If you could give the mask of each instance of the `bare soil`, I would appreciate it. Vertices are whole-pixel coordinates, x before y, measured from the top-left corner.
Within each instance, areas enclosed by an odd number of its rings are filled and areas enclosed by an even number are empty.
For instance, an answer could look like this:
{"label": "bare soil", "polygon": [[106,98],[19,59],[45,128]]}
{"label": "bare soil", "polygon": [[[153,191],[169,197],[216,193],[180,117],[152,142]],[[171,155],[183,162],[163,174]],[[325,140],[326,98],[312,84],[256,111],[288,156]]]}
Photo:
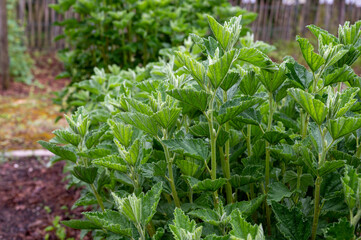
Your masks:
{"label": "bare soil", "polygon": [[[71,188],[66,190],[66,182],[63,180],[65,176],[62,171],[64,163],[57,163],[52,167],[48,168],[45,166],[47,159],[24,158],[19,160],[15,160],[1,164],[0,169],[0,240],[28,240],[43,239],[47,233],[50,235],[49,239],[58,239],[54,232],[48,232],[44,231],[47,226],[51,226],[55,217],[58,216],[63,220],[78,218],[82,217],[81,213],[83,209],[79,208],[71,210],[72,205],[80,197],[80,189]],[[66,228],[67,237],[79,238],[80,231]]]}

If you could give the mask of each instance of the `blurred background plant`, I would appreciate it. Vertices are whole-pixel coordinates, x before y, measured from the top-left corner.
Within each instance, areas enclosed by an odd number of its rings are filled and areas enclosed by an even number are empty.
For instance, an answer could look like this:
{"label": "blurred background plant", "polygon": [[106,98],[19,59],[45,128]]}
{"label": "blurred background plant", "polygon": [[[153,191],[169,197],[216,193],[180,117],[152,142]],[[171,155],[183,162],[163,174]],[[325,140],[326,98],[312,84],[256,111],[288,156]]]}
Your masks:
{"label": "blurred background plant", "polygon": [[10,76],[16,81],[23,82],[29,84],[31,83],[33,77],[31,72],[31,68],[33,64],[33,61],[27,51],[26,42],[24,32],[25,31],[24,27],[19,24],[17,20],[16,11],[15,12],[17,1],[15,0],[7,0],[8,32],[8,38],[10,65]]}
{"label": "blurred background plant", "polygon": [[[58,78],[71,78],[71,84],[56,96],[55,102],[63,106],[65,111],[73,107],[68,104],[73,101],[72,95],[78,88],[73,84],[89,78],[95,68],[105,68],[109,65],[115,64],[124,69],[144,66],[148,63],[157,60],[161,49],[179,46],[192,32],[201,36],[208,34],[208,24],[206,20],[206,13],[217,17],[222,22],[233,16],[242,15],[242,24],[247,25],[256,19],[257,14],[249,12],[239,7],[233,6],[226,0],[196,0],[151,0],[137,1],[133,0],[119,1],[62,0],[57,4],[49,5],[59,14],[65,15],[72,11],[74,17],[55,23],[64,29],[64,33],[56,37],[56,40],[65,39],[66,47],[59,52],[59,58],[64,63],[65,71],[58,76]],[[250,29],[244,27],[242,36]]]}

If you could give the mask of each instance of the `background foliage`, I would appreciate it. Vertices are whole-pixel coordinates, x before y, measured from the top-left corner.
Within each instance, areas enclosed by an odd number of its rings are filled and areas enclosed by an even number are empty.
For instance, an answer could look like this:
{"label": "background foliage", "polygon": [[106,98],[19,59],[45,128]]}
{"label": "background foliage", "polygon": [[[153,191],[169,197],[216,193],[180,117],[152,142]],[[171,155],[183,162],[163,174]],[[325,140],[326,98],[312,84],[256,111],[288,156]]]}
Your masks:
{"label": "background foliage", "polygon": [[[108,0],[104,1],[64,0],[51,7],[61,14],[69,10],[78,14],[77,18],[68,19],[57,24],[64,28],[64,34],[59,36],[58,39],[65,38],[68,48],[64,49],[60,55],[60,59],[64,62],[65,72],[58,77],[70,77],[72,81],[71,86],[80,81],[88,79],[93,72],[94,67],[105,68],[110,64],[115,64],[125,69],[131,67],[144,66],[149,62],[157,60],[161,49],[180,45],[187,36],[192,32],[204,37],[208,32],[205,14],[211,14],[223,21],[234,15],[243,15],[242,23],[247,24],[253,21],[257,15],[233,6],[226,0],[217,1],[213,0],[168,0],[164,1],[156,0],[133,1],[135,0],[118,1]],[[64,104],[64,100],[75,103],[72,98],[73,88],[66,88],[55,101],[59,104]],[[243,28],[243,34],[249,29]],[[73,106],[62,106],[67,109]]]}
{"label": "background foliage", "polygon": [[30,84],[32,79],[31,68],[33,62],[27,52],[24,35],[24,30],[23,26],[20,26],[17,21],[15,8],[17,0],[7,0],[8,34],[9,55],[10,61],[10,76],[14,78],[17,81],[24,82]]}

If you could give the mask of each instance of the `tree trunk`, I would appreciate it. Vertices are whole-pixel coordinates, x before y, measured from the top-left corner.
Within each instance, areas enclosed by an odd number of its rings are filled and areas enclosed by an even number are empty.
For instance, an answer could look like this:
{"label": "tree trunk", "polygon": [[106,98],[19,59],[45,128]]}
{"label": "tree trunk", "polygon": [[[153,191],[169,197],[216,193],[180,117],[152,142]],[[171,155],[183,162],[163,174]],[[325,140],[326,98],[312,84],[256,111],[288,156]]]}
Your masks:
{"label": "tree trunk", "polygon": [[0,67],[1,75],[0,73],[2,83],[2,87],[4,90],[8,89],[10,81],[9,66],[8,44],[7,20],[7,15],[6,0],[0,0]]}

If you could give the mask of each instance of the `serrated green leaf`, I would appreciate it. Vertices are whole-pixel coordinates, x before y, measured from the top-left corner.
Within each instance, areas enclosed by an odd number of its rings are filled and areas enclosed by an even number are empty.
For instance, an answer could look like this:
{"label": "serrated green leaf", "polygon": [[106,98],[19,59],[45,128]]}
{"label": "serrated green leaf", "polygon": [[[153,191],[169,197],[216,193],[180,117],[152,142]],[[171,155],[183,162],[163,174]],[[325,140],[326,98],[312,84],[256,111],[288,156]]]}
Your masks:
{"label": "serrated green leaf", "polygon": [[259,126],[262,120],[262,117],[260,111],[255,108],[248,108],[248,109],[244,111],[238,116],[233,119],[232,122],[241,122],[246,124],[250,124],[254,125]]}
{"label": "serrated green leaf", "polygon": [[242,97],[240,98],[236,98],[228,101],[221,106],[218,113],[217,119],[218,123],[222,125],[223,124],[231,120],[236,117],[242,112],[255,105],[260,104],[264,101],[264,99],[256,97]]}
{"label": "serrated green leaf", "polygon": [[141,130],[154,136],[158,135],[158,130],[156,122],[149,116],[140,113],[122,112],[117,115],[120,119],[126,123],[134,126]]}
{"label": "serrated green leaf", "polygon": [[85,182],[89,184],[92,184],[95,180],[97,176],[98,167],[89,167],[79,166],[75,166],[71,172],[74,176],[80,180]]}
{"label": "serrated green leaf", "polygon": [[193,158],[189,159],[181,160],[178,160],[176,163],[177,165],[180,169],[182,173],[183,174],[187,176],[191,176],[193,177],[198,171],[201,166],[199,162]]}
{"label": "serrated green leaf", "polygon": [[208,15],[208,22],[212,31],[214,35],[217,40],[225,50],[229,48],[228,47],[232,41],[234,35],[223,26],[216,21],[213,17]]}
{"label": "serrated green leaf", "polygon": [[262,226],[261,224],[257,226],[258,225],[252,225],[245,220],[242,216],[241,212],[237,209],[238,210],[234,210],[231,214],[231,218],[230,222],[232,226],[232,231],[230,232],[231,238],[231,239],[244,240],[263,240],[265,239]]}
{"label": "serrated green leaf", "polygon": [[346,65],[342,66],[344,67],[338,68],[331,73],[327,75],[326,76],[324,79],[324,85],[327,86],[335,83],[342,82],[346,82],[350,80],[354,75],[352,68]]}
{"label": "serrated green leaf", "polygon": [[75,229],[97,229],[101,228],[97,225],[88,220],[84,220],[72,219],[71,220],[63,221],[61,221],[62,224],[68,227]]}
{"label": "serrated green leaf", "polygon": [[295,153],[291,145],[282,144],[279,146],[275,146],[270,148],[271,156],[275,159],[280,160],[286,163],[291,162],[297,158]]}
{"label": "serrated green leaf", "polygon": [[77,159],[77,157],[75,153],[69,148],[60,146],[58,146],[55,144],[43,141],[38,141],[38,142],[40,145],[56,155],[62,158],[63,159],[72,161],[72,162],[76,163]]}
{"label": "serrated green leaf", "polygon": [[291,88],[293,89],[288,89],[288,91],[289,95],[295,99],[297,103],[301,105],[301,106],[312,118],[318,125],[322,124],[326,117],[328,112],[328,108],[319,100],[314,98],[311,94],[299,89]]}
{"label": "serrated green leaf", "polygon": [[336,45],[329,44],[329,45],[322,46],[320,49],[320,53],[322,53],[323,57],[325,60],[325,65],[328,67],[333,65],[343,57],[348,51],[348,49],[346,49],[344,45],[340,44]]}
{"label": "serrated green leaf", "polygon": [[325,161],[323,165],[319,167],[318,172],[321,177],[329,173],[333,172],[339,168],[344,166],[345,165],[345,161],[341,160],[332,160],[330,161]]}
{"label": "serrated green leaf", "polygon": [[143,114],[150,116],[153,114],[152,108],[148,105],[141,102],[133,98],[123,98],[131,107],[131,108],[140,113]]}
{"label": "serrated green leaf", "polygon": [[180,208],[176,208],[174,212],[174,217],[173,224],[170,224],[169,226],[175,240],[200,240],[201,238],[202,231],[202,227],[196,227],[196,224],[194,220],[190,221],[189,217],[186,215],[184,213]]}
{"label": "serrated green leaf", "polygon": [[339,42],[337,38],[333,35],[329,33],[325,30],[318,27],[312,24],[310,25],[308,25],[307,28],[314,34],[316,38],[320,38],[322,39],[322,43],[327,45],[331,43],[332,44],[336,44]]}
{"label": "serrated green leaf", "polygon": [[91,162],[94,164],[112,169],[122,172],[126,172],[127,171],[127,167],[125,163],[119,156],[115,155],[109,155],[111,156],[102,157],[104,158],[95,159]]}
{"label": "serrated green leaf", "polygon": [[329,120],[327,124],[327,128],[329,131],[333,139],[335,140],[353,132],[360,128],[361,128],[361,118],[347,117],[339,117],[341,118],[333,119]]}
{"label": "serrated green leaf", "polygon": [[113,133],[116,138],[124,147],[128,148],[130,144],[132,139],[133,131],[132,126],[120,123],[121,122],[116,122],[112,120],[108,120],[108,124],[109,124]]}
{"label": "serrated green leaf", "polygon": [[165,129],[168,129],[174,126],[181,112],[181,109],[179,108],[165,108],[155,113],[152,117],[157,123]]}
{"label": "serrated green leaf", "polygon": [[243,76],[239,85],[240,90],[242,94],[252,96],[256,93],[259,88],[261,83],[260,82],[254,71],[247,71]]}
{"label": "serrated green leaf", "polygon": [[81,140],[81,137],[77,134],[72,133],[66,130],[60,129],[53,131],[53,135],[54,134],[61,139],[67,143],[69,143],[76,147],[78,146]]}
{"label": "serrated green leaf", "polygon": [[233,86],[240,81],[241,77],[241,75],[239,73],[235,72],[229,72],[226,76],[221,85],[219,86],[225,91],[227,91]]}
{"label": "serrated green leaf", "polygon": [[252,215],[261,205],[264,202],[266,195],[262,195],[249,201],[242,201],[226,205],[225,208],[225,210],[229,216],[234,210],[236,210],[237,209],[242,215],[243,216],[247,218],[248,217]]}
{"label": "serrated green leaf", "polygon": [[276,71],[278,70],[278,68],[275,63],[273,63],[271,59],[266,55],[260,51],[254,48],[250,48],[244,47],[246,48],[241,48],[239,51],[238,59],[245,62],[249,63],[262,69],[264,69]]}
{"label": "serrated green leaf", "polygon": [[285,75],[290,79],[291,79],[294,84],[298,86],[297,87],[302,89],[305,90],[309,88],[312,82],[313,78],[313,77],[312,73],[307,70],[303,65],[301,65],[294,61],[291,61],[286,63],[286,66],[289,72]]}
{"label": "serrated green leaf", "polygon": [[285,206],[274,201],[272,201],[271,205],[276,217],[277,221],[277,226],[280,231],[286,239],[295,240],[308,240],[311,235],[311,228],[312,224],[311,221],[305,218],[300,210],[296,207],[289,209]]}
{"label": "serrated green leaf", "polygon": [[[284,182],[289,184],[290,188],[293,190],[295,190],[297,188],[298,176],[296,172],[289,170],[290,171],[286,171],[284,175]],[[299,188],[302,192],[306,192],[309,186],[313,186],[314,184],[314,180],[311,174],[306,174],[308,173],[300,175],[300,184]]]}
{"label": "serrated green leaf", "polygon": [[232,174],[230,181],[231,185],[236,188],[242,187],[242,186],[250,184],[250,183],[254,183],[258,181],[263,178],[263,167],[258,165],[251,165],[245,167],[240,175],[236,174]]}
{"label": "serrated green leaf", "polygon": [[217,89],[223,82],[226,77],[227,74],[233,63],[236,59],[238,55],[238,51],[234,50],[225,53],[222,57],[218,59],[208,66],[207,75],[208,76],[210,81],[214,88],[215,89]]}
{"label": "serrated green leaf", "polygon": [[195,178],[188,176],[184,176],[185,178],[189,183],[194,191],[197,192],[208,191],[213,192],[217,190],[224,185],[227,181],[225,178],[219,178],[214,180],[210,179],[206,179],[201,181]]}
{"label": "serrated green leaf", "polygon": [[273,72],[263,69],[261,69],[259,73],[256,76],[259,81],[263,84],[268,91],[269,92],[275,92],[282,84],[286,79],[286,69],[284,63],[282,63],[279,67],[278,71]]}
{"label": "serrated green leaf", "polygon": [[91,159],[99,158],[107,156],[112,153],[110,149],[102,148],[93,148],[95,149],[90,149],[83,152],[79,152],[78,154],[79,156]]}
{"label": "serrated green leaf", "polygon": [[209,137],[209,126],[207,122],[201,122],[195,125],[190,127],[189,129],[190,133],[194,135],[194,136],[201,137]]}
{"label": "serrated green leaf", "polygon": [[270,183],[269,190],[267,199],[267,203],[270,204],[271,204],[272,201],[279,202],[284,198],[288,198],[291,197],[293,192],[290,191],[285,185],[280,182],[275,182],[271,184]]}
{"label": "serrated green leaf", "polygon": [[136,84],[136,88],[137,87],[142,90],[149,93],[157,91],[160,84],[160,81],[157,81],[153,79],[148,79],[150,80],[145,80],[141,82]]}
{"label": "serrated green leaf", "polygon": [[329,106],[330,110],[330,114],[329,114],[331,118],[337,118],[342,116],[351,109],[354,104],[357,100],[355,98],[356,94],[359,92],[359,88],[348,88],[342,92],[340,96],[338,93],[334,98],[335,99],[330,100]]}
{"label": "serrated green leaf", "polygon": [[187,70],[193,77],[202,88],[204,85],[204,77],[206,73],[205,67],[200,63],[191,57],[185,54],[186,53],[176,52],[176,54],[181,62],[185,65],[185,67]]}
{"label": "serrated green leaf", "polygon": [[209,144],[204,141],[205,140],[199,139],[173,139],[169,140],[163,140],[162,142],[172,151],[183,154],[186,156],[195,158],[201,160],[207,160],[209,156]]}
{"label": "serrated green leaf", "polygon": [[162,182],[158,182],[157,184],[152,187],[150,191],[147,192],[144,196],[142,200],[142,214],[143,218],[142,219],[142,223],[144,226],[150,222],[156,212],[156,209],[158,205],[159,199],[160,201],[160,196],[162,192],[163,187],[162,186]]}
{"label": "serrated green leaf", "polygon": [[338,222],[334,222],[331,226],[331,223],[327,228],[325,234],[326,240],[343,240],[350,239],[350,240],[355,238],[354,233],[354,228],[345,218],[341,218]]}
{"label": "serrated green leaf", "polygon": [[298,36],[296,36],[296,40],[297,40],[300,46],[302,54],[308,65],[314,73],[315,72],[325,63],[325,61],[321,56],[314,52],[314,48],[311,44],[306,38],[302,38]]}
{"label": "serrated green leaf", "polygon": [[76,207],[83,206],[87,206],[97,204],[97,201],[93,193],[92,193],[89,192],[82,196],[73,204],[72,209],[75,209]]}
{"label": "serrated green leaf", "polygon": [[118,212],[106,209],[104,212],[84,212],[83,215],[84,215],[92,222],[96,225],[102,228],[115,233],[125,236],[131,237],[132,235],[132,227],[130,222]]}
{"label": "serrated green leaf", "polygon": [[198,209],[188,213],[189,215],[200,219],[203,221],[215,226],[219,226],[222,222],[221,218],[218,213],[213,210],[209,209]]}
{"label": "serrated green leaf", "polygon": [[172,90],[166,92],[166,93],[176,99],[180,101],[190,105],[202,111],[205,111],[208,106],[208,102],[211,96],[204,91],[198,91],[191,89],[174,89]]}
{"label": "serrated green leaf", "polygon": [[274,145],[278,143],[282,140],[285,139],[287,142],[291,144],[292,142],[288,134],[281,132],[273,130],[274,131],[268,131],[264,133],[263,138],[272,145]]}
{"label": "serrated green leaf", "polygon": [[105,133],[108,129],[108,126],[104,126],[98,130],[90,131],[86,134],[85,139],[85,144],[88,149],[92,148],[92,147],[97,145],[98,144],[100,139]]}

